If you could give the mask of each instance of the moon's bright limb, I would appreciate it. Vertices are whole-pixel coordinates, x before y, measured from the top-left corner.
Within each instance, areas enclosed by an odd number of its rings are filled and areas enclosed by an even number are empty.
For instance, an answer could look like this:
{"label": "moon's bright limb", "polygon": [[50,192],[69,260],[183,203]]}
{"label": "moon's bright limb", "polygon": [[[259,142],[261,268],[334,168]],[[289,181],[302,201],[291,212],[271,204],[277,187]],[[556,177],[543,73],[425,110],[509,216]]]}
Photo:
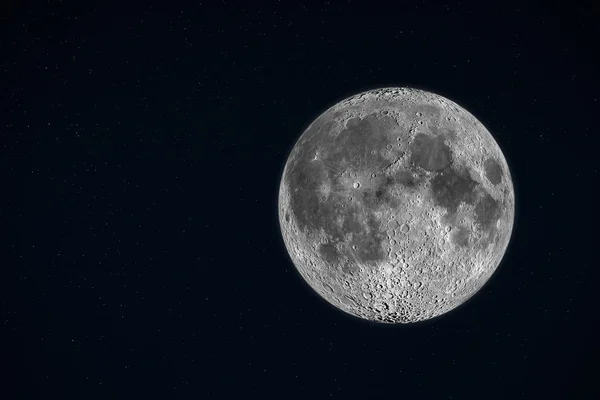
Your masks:
{"label": "moon's bright limb", "polygon": [[370,320],[393,323],[417,322],[438,316],[462,304],[482,287],[498,266],[509,242],[514,220],[514,192],[508,166],[500,148],[486,128],[472,115],[456,103],[433,93],[407,88],[387,88],[365,92],[343,100],[326,111],[309,126],[295,145],[285,166],[279,191],[279,218],[284,241],[295,266],[307,283],[327,301],[349,314]]}

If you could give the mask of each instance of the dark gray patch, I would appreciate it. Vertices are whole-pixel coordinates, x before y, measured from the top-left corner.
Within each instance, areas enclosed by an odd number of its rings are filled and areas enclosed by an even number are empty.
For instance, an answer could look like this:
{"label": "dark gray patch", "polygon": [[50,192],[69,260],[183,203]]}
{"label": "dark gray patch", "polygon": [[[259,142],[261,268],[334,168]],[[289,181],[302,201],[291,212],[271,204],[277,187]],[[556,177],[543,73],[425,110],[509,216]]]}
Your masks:
{"label": "dark gray patch", "polygon": [[455,130],[447,128],[448,127],[439,128],[439,129],[434,125],[429,127],[428,127],[436,136],[440,136],[444,137],[444,139],[450,142],[455,142],[457,139],[457,134]]}
{"label": "dark gray patch", "polygon": [[365,167],[369,160],[371,147],[368,141],[373,140],[374,136],[372,128],[366,119],[359,120],[358,118],[353,118],[348,122],[346,130],[340,134],[339,140],[342,144],[339,148],[343,152],[340,154],[353,168]]}
{"label": "dark gray patch", "polygon": [[289,223],[290,219],[289,213],[286,211],[284,215],[285,221]]}
{"label": "dark gray patch", "polygon": [[334,263],[338,261],[339,259],[339,255],[337,250],[334,244],[330,242],[326,243],[324,243],[320,244],[319,249],[318,248],[319,253],[324,260],[329,263]]}
{"label": "dark gray patch", "polygon": [[290,208],[296,218],[300,229],[303,230],[308,226],[315,229],[321,225],[321,221],[331,213],[331,205],[319,199],[318,194],[319,185],[326,179],[326,175],[322,169],[301,160],[293,165],[287,175],[288,183],[290,187]]}
{"label": "dark gray patch", "polygon": [[457,227],[459,228],[455,228],[455,229],[451,235],[451,243],[452,243],[460,247],[468,247],[469,245],[469,239],[470,233],[468,229],[464,227]]}
{"label": "dark gray patch", "polygon": [[431,180],[433,196],[436,205],[445,208],[449,214],[455,213],[461,202],[473,204],[475,200],[475,188],[479,185],[470,176],[467,171],[458,172],[450,169],[436,176]]}
{"label": "dark gray patch", "polygon": [[391,196],[389,192],[389,188],[394,182],[392,177],[384,175],[384,173],[374,173],[369,176],[367,182],[360,188],[358,197],[362,200],[363,204],[369,208],[376,208],[383,203],[388,204],[391,200]]}
{"label": "dark gray patch", "polygon": [[400,170],[394,178],[394,181],[408,188],[414,188],[420,184],[423,180],[420,176],[414,177],[413,173],[407,170]]}
{"label": "dark gray patch", "polygon": [[380,223],[371,214],[367,220],[368,231],[363,230],[360,235],[356,237],[353,244],[357,247],[357,256],[361,262],[376,262],[382,260],[385,256],[385,252],[380,243],[385,239],[385,235],[381,231]]}
{"label": "dark gray patch", "polygon": [[384,186],[380,186],[378,187],[365,189],[361,194],[361,198],[362,202],[367,208],[371,210],[375,210],[379,208],[385,204],[390,204],[393,200],[386,187]]}
{"label": "dark gray patch", "polygon": [[501,183],[502,179],[502,170],[498,162],[492,158],[488,158],[484,163],[484,169],[486,178],[494,185]]}
{"label": "dark gray patch", "polygon": [[479,224],[485,229],[483,230],[489,231],[501,216],[501,208],[499,202],[492,197],[489,193],[485,193],[481,200],[477,204],[474,210],[475,218],[475,222]]}
{"label": "dark gray patch", "polygon": [[[394,180],[389,180],[379,171],[390,162],[382,157],[379,150],[389,144],[383,120],[371,115],[361,119],[355,118],[347,122],[347,128],[334,137],[327,132],[331,128],[327,121],[319,121],[311,127],[306,138],[299,142],[300,147],[291,163],[286,179],[290,187],[290,211],[296,218],[300,230],[323,231],[329,238],[329,243],[320,245],[318,251],[321,257],[329,262],[343,258],[346,252],[337,250],[334,245],[343,243],[349,234],[353,239],[347,245],[356,245],[355,253],[362,262],[381,260],[385,255],[380,245],[385,238],[379,231],[379,226],[369,213],[383,204],[395,204],[395,200],[389,192],[388,186],[392,184]],[[358,191],[348,187],[340,179],[342,169],[364,173],[368,173],[369,179]],[[333,194],[326,200],[319,196],[319,186],[324,182],[330,182]],[[319,154],[319,160],[312,160],[317,150]],[[361,221],[367,216],[367,226]],[[370,173],[378,173],[374,178]]]}
{"label": "dark gray patch", "polygon": [[381,189],[382,188],[384,192],[384,201],[386,205],[392,209],[396,209],[401,206],[401,202],[399,198],[392,194],[391,189],[396,182],[393,176],[386,176],[383,177]]}
{"label": "dark gray patch", "polygon": [[375,262],[383,259],[384,255],[383,251],[380,246],[381,241],[369,236],[365,236],[360,243],[358,248],[357,255],[360,261],[365,262]]}
{"label": "dark gray patch", "polygon": [[384,122],[374,114],[363,117],[362,119],[356,117],[349,119],[346,123],[346,128],[335,138],[327,138],[328,142],[324,144],[328,154],[327,161],[330,165],[341,167],[346,164],[353,170],[364,172],[368,172],[378,170],[383,168],[386,162],[385,158],[381,157],[380,150],[387,145],[385,131]]}
{"label": "dark gray patch", "polygon": [[410,160],[413,164],[422,168],[427,171],[437,171],[449,167],[451,160],[451,152],[449,146],[445,144],[442,136],[433,137],[423,133],[418,133],[410,145],[411,155]]}
{"label": "dark gray patch", "polygon": [[351,233],[355,235],[359,234],[363,231],[363,227],[358,220],[358,214],[351,212],[346,213],[342,214],[343,220],[340,231],[338,231],[336,236],[342,237],[345,234]]}

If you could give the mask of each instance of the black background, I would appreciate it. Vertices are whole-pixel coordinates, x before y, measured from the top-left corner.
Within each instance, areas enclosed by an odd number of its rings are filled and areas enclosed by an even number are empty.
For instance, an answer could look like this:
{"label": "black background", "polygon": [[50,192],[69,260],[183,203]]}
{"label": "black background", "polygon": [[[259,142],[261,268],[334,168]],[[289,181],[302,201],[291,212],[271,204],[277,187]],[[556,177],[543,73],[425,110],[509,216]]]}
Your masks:
{"label": "black background", "polygon": [[[105,4],[51,2],[2,5],[0,17],[0,296],[0,399],[231,398],[347,398],[506,399],[517,398],[578,399],[599,398],[597,375],[600,365],[597,283],[597,185],[598,45],[600,14],[581,2],[505,5],[492,4],[439,6],[430,1],[408,1],[399,6],[334,2],[308,5],[156,2]],[[408,86],[432,91],[462,104],[492,132],[507,158],[515,184],[517,213],[511,244],[501,265],[486,286],[463,306],[439,318],[413,325],[394,326],[366,323],[334,309],[304,283],[288,257],[278,228],[277,209],[278,184],[288,153],[306,126],[331,104],[358,92],[383,86]]]}

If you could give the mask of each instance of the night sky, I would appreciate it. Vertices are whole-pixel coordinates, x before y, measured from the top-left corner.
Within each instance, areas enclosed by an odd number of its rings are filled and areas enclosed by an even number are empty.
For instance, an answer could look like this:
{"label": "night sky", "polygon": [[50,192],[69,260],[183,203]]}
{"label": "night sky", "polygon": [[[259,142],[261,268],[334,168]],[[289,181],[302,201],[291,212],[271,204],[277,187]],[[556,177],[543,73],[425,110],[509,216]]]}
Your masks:
{"label": "night sky", "polygon": [[[175,2],[103,3],[51,1],[0,5],[0,399],[202,399],[206,398],[343,399],[599,399],[600,327],[598,308],[598,198],[598,122],[600,90],[597,59],[600,14],[582,2],[527,4],[435,6],[433,1],[407,1],[378,6],[353,1],[272,6],[262,2]],[[365,322],[334,309],[303,281],[288,256],[279,229],[277,206],[279,183],[288,154],[304,129],[324,110],[354,93],[385,86],[406,86],[432,91],[461,104],[488,128],[504,152],[514,180],[517,210],[511,243],[500,267],[481,291],[461,307],[441,317],[417,324],[395,326]]]}

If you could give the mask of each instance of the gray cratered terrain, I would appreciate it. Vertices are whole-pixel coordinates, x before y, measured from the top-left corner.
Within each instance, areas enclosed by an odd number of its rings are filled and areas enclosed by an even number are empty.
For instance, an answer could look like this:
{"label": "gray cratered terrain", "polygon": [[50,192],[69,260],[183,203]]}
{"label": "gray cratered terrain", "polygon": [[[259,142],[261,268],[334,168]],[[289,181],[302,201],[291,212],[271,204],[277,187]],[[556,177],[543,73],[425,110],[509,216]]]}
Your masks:
{"label": "gray cratered terrain", "polygon": [[343,100],[320,115],[303,133],[288,158],[281,181],[279,196],[279,218],[284,241],[295,266],[308,284],[326,300],[345,312],[368,320],[392,323],[410,323],[429,319],[447,312],[462,304],[481,288],[497,268],[506,250],[512,230],[514,215],[514,193],[507,163],[499,147],[487,129],[472,115],[456,103],[433,93],[407,88],[388,88],[365,92]]}

